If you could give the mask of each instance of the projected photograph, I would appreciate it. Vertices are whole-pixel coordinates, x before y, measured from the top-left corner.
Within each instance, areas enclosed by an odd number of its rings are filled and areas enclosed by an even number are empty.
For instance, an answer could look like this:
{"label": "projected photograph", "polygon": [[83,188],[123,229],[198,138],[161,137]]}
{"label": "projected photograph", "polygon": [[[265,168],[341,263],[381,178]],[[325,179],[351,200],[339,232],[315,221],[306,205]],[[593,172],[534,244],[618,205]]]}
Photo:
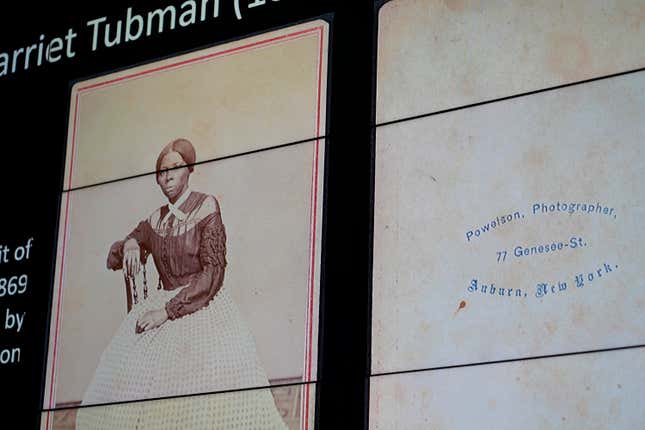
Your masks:
{"label": "projected photograph", "polygon": [[[524,2],[457,0],[394,0],[377,2],[378,32],[376,68],[374,209],[370,403],[369,428],[494,428],[498,429],[593,428],[641,428],[644,424],[642,409],[633,399],[642,398],[643,348],[645,337],[644,241],[645,195],[645,96],[643,2],[628,0],[606,1]],[[601,411],[594,411],[594,404],[606,405]]]}
{"label": "projected photograph", "polygon": [[[145,407],[138,403],[115,404],[87,407],[80,415],[78,427],[85,427],[84,422],[98,422],[107,424],[94,428],[115,429],[106,423],[114,422],[110,417],[117,416],[121,417],[119,422],[130,423],[135,421],[131,418],[136,416],[136,427],[116,427],[128,429],[151,429],[168,428],[166,423],[171,422],[171,429],[190,429],[209,430],[214,428],[231,429],[240,428],[239,412],[227,407],[227,404],[245,402],[250,405],[248,399],[252,397],[273,396],[277,409],[288,428],[297,428],[300,421],[293,404],[297,403],[306,386],[312,396],[315,391],[315,384],[305,385],[286,386],[278,388],[252,390],[251,395],[240,391],[157,400],[144,401]],[[80,410],[71,408],[42,413],[40,429],[53,428],[63,430],[74,429],[73,423]],[[255,418],[248,428],[272,430],[286,428],[280,423],[270,419],[273,413],[255,409]],[[216,421],[221,425],[212,428],[213,417],[217,417]],[[142,416],[141,411],[142,406],[146,408],[147,413]],[[313,408],[308,412],[313,415]]]}
{"label": "projected photograph", "polygon": [[[323,181],[326,83],[327,23],[316,21],[82,82],[72,88],[64,190],[62,194],[44,409],[67,413],[47,413],[42,425],[47,429],[142,428],[177,428],[177,414],[169,414],[149,400],[225,392],[234,394],[205,396],[200,402],[177,401],[172,404],[180,416],[199,416],[201,421],[188,428],[229,428],[232,422],[241,428],[309,428],[314,424],[314,384],[316,377]],[[128,402],[128,407],[89,407]]]}
{"label": "projected photograph", "polygon": [[373,374],[639,345],[645,340],[643,270],[645,231],[640,227],[645,216],[645,153],[642,146],[645,135],[645,73],[633,73],[377,128],[375,211],[372,364]]}
{"label": "projected photograph", "polygon": [[[466,429],[479,428],[508,430],[520,429],[533,430],[558,429],[640,429],[645,425],[645,412],[641,406],[645,388],[645,348],[614,351],[473,366],[372,377],[370,383],[370,430],[386,430],[395,428],[416,429]],[[455,407],[463,409],[463,413],[455,413]]]}
{"label": "projected photograph", "polygon": [[378,11],[378,30],[376,122],[381,123],[555,86],[640,68],[645,64],[645,52],[641,48],[645,35],[645,26],[641,24],[645,12],[643,2],[636,0],[579,0],[532,2],[509,2],[502,0],[392,0],[383,2]]}

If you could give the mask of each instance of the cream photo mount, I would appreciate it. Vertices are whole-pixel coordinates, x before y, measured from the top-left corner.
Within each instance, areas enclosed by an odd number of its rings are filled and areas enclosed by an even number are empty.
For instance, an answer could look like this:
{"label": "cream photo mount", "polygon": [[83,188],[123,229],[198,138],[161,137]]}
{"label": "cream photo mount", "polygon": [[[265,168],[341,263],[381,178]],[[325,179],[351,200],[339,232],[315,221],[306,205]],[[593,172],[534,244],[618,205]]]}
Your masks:
{"label": "cream photo mount", "polygon": [[[253,241],[244,237],[241,221],[251,213],[264,213],[268,219],[256,224],[255,229],[270,222],[284,230],[270,232],[279,244],[269,254],[274,278],[288,271],[282,290],[298,282],[302,303],[287,307],[293,315],[284,313],[283,328],[302,320],[298,335],[282,336],[303,339],[299,355],[299,371],[290,373],[274,358],[271,371],[277,384],[303,382],[300,429],[313,426],[313,396],[308,390],[317,376],[318,327],[326,117],[326,93],[329,23],[319,20],[294,26],[77,83],[72,90],[64,189],[62,200],[46,381],[43,406],[45,410],[77,404],[78,394],[60,401],[62,354],[65,349],[65,320],[74,319],[70,315],[79,303],[69,298],[68,284],[79,280],[69,269],[76,259],[77,268],[87,267],[85,258],[101,264],[97,270],[105,271],[105,255],[74,249],[74,242],[83,242],[74,231],[74,218],[88,220],[80,212],[90,210],[92,195],[113,195],[108,200],[118,197],[120,188],[154,189],[154,160],[163,146],[174,139],[185,138],[193,144],[196,153],[194,175],[201,175],[201,185],[209,188],[208,178],[216,178],[222,167],[230,173],[217,179],[219,184],[227,182],[232,187],[281,185],[296,188],[284,199],[276,187],[272,202],[260,195],[264,207],[253,207],[253,199],[228,198],[223,191],[210,191],[221,209],[224,225],[234,218],[227,240],[231,242],[237,235],[240,253],[252,249]],[[265,322],[276,308],[254,313],[248,297],[242,305],[248,307],[253,320],[248,324],[266,331],[272,327]],[[236,257],[229,248],[227,278],[244,277],[241,263],[234,270]],[[260,355],[271,355],[265,337],[256,339]],[[221,79],[210,92],[201,85],[208,78],[215,80]],[[84,386],[72,370],[72,385]],[[246,276],[261,279],[263,275],[247,270]],[[260,70],[265,70],[259,79],[243,80],[244,76],[258,76]],[[146,197],[144,206],[150,211],[155,205]],[[231,389],[231,387],[211,387],[208,392]],[[266,299],[267,291],[249,291]],[[129,232],[121,231],[113,236],[115,240]],[[136,215],[141,219],[150,214],[142,211]],[[129,226],[135,228],[134,218],[130,215]],[[156,114],[165,111],[166,118],[160,119]],[[156,195],[157,208],[163,196]],[[258,255],[254,267],[262,265]],[[135,138],[123,139],[128,132]],[[259,337],[251,328],[251,337]]]}

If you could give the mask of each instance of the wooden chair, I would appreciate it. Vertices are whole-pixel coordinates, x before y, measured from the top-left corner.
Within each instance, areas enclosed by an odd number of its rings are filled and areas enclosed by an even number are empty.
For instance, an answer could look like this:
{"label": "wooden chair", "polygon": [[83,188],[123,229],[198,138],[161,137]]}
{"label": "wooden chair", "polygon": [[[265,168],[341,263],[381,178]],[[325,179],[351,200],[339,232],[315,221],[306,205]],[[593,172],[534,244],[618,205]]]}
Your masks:
{"label": "wooden chair", "polygon": [[[126,270],[123,270],[123,274],[124,278],[126,291],[127,311],[129,313],[132,309],[134,305],[138,304],[139,299],[138,298],[137,287],[135,277],[127,275]],[[148,291],[147,278],[146,265],[149,252],[141,248],[141,255],[140,257],[142,265],[143,281],[143,298],[144,300],[148,298]]]}

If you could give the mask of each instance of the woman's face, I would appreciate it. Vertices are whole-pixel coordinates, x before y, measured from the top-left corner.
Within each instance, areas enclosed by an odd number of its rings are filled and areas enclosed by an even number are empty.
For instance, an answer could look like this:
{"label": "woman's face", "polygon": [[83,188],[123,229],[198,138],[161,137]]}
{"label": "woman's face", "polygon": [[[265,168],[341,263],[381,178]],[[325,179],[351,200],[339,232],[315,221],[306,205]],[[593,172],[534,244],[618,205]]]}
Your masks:
{"label": "woman's face", "polygon": [[157,174],[157,181],[168,200],[173,203],[179,198],[188,187],[188,180],[190,173],[188,167],[180,168],[176,168],[187,165],[181,156],[178,152],[172,151],[165,155],[162,160],[160,166],[160,170]]}

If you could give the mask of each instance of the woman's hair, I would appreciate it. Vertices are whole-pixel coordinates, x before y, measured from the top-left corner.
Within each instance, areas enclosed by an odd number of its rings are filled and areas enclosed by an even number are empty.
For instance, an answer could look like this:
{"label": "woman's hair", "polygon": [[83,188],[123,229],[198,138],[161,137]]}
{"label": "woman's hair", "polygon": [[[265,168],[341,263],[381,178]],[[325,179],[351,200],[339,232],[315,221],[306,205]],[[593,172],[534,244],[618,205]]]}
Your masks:
{"label": "woman's hair", "polygon": [[189,172],[193,173],[193,166],[196,160],[196,153],[194,147],[190,141],[184,138],[178,138],[169,143],[163,148],[158,157],[156,163],[156,172],[158,173],[161,169],[161,164],[164,157],[171,152],[177,152],[188,166]]}

